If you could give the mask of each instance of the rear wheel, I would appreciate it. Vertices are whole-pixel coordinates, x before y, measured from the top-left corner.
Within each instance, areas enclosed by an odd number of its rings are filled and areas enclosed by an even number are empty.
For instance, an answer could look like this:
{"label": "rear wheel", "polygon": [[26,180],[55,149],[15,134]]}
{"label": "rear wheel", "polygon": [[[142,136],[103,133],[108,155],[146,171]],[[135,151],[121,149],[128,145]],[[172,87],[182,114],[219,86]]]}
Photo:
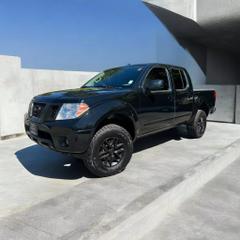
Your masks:
{"label": "rear wheel", "polygon": [[206,113],[202,110],[198,110],[193,119],[191,122],[192,123],[187,124],[187,132],[189,137],[194,138],[201,138],[204,134],[206,129],[207,123],[207,118]]}
{"label": "rear wheel", "polygon": [[110,124],[103,127],[99,130],[97,132],[94,136],[92,140],[88,150],[87,155],[84,159],[84,163],[87,168],[95,175],[100,177],[109,176],[116,174],[124,170],[131,158],[133,150],[133,146],[131,137],[127,130],[126,130],[120,126],[114,124]]}

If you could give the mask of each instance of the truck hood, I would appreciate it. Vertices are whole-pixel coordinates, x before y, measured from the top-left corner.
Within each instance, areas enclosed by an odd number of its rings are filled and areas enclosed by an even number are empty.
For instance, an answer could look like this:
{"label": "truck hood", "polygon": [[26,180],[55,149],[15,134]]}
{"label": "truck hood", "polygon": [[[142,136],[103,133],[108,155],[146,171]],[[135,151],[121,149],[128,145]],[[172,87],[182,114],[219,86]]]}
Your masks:
{"label": "truck hood", "polygon": [[104,101],[107,99],[115,98],[123,96],[132,92],[133,91],[132,89],[112,88],[81,88],[77,89],[70,89],[68,90],[51,92],[34,97],[33,101],[37,102],[48,103],[77,103],[83,101],[90,105],[90,106],[95,104],[100,101]]}

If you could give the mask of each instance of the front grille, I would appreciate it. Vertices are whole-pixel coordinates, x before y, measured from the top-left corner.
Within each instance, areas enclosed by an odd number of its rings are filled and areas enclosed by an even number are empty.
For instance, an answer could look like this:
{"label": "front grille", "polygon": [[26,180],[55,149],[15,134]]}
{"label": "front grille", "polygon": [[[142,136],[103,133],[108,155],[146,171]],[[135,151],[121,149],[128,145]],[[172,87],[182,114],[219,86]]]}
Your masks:
{"label": "front grille", "polygon": [[29,116],[32,117],[32,116],[40,119],[44,121],[51,121],[55,120],[60,109],[61,105],[62,104],[54,104],[38,103],[34,102],[30,105],[29,112]]}
{"label": "front grille", "polygon": [[58,105],[53,105],[49,108],[51,109],[50,112],[50,118],[51,120],[55,120],[60,109],[60,106]]}
{"label": "front grille", "polygon": [[47,104],[39,103],[33,103],[31,114],[33,116],[37,118],[40,118],[46,105]]}

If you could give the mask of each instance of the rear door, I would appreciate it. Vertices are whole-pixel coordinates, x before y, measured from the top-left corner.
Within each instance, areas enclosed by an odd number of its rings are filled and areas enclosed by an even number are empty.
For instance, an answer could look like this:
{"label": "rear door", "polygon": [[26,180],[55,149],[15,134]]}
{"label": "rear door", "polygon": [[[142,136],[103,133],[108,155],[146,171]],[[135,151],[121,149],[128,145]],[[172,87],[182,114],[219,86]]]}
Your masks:
{"label": "rear door", "polygon": [[[174,99],[170,77],[169,73],[167,68],[160,66],[155,66],[150,69],[146,75],[145,79],[144,79],[141,93],[140,98],[140,109],[139,118],[141,127],[140,134],[145,134],[151,132],[157,131],[164,128],[167,128],[173,124],[174,120]],[[164,90],[157,90],[149,92],[147,91],[147,87],[149,82],[158,79],[164,80],[165,84]]]}
{"label": "rear door", "polygon": [[172,79],[174,89],[175,97],[175,124],[182,123],[189,120],[192,114],[193,110],[193,91],[191,81],[188,75],[185,70],[176,68],[170,68],[170,72]]}

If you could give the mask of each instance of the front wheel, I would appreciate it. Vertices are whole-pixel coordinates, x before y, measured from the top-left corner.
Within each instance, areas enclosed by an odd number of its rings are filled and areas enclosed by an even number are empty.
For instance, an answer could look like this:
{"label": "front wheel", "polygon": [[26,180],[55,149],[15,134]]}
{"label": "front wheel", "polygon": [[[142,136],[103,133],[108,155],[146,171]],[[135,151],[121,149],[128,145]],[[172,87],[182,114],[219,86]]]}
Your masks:
{"label": "front wheel", "polygon": [[88,150],[87,155],[83,160],[86,167],[95,175],[101,177],[110,176],[118,173],[124,170],[131,158],[133,150],[133,145],[131,137],[127,130],[126,130],[120,126],[114,124],[110,124],[103,127],[97,131],[92,140]]}
{"label": "front wheel", "polygon": [[191,122],[192,123],[187,124],[187,132],[189,137],[194,138],[201,138],[204,134],[206,129],[207,123],[207,118],[206,113],[202,110],[198,110],[193,119]]}

